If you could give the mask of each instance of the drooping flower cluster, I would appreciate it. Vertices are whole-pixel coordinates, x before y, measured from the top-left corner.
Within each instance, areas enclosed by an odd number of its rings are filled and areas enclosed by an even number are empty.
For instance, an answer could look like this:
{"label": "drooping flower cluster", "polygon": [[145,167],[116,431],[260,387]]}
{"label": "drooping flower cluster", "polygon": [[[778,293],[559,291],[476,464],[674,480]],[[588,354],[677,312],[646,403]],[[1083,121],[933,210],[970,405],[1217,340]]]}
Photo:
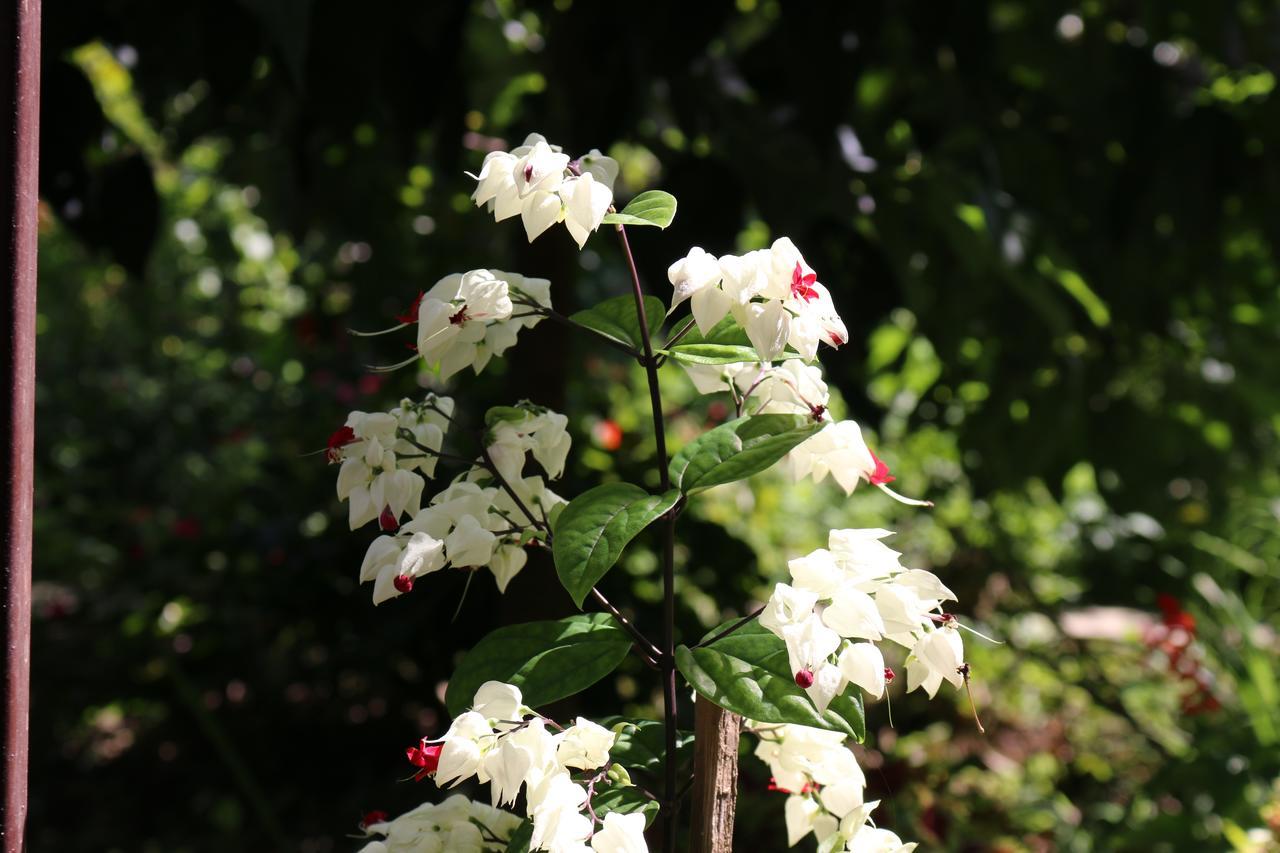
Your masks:
{"label": "drooping flower cluster", "polygon": [[574,161],[558,147],[551,145],[540,134],[530,134],[521,145],[510,152],[494,151],[486,156],[479,175],[469,175],[478,182],[472,198],[477,206],[488,208],[498,222],[520,214],[529,242],[561,220],[579,247],[583,247],[590,233],[598,228],[613,200],[613,186],[618,174],[618,163],[595,149]]}
{"label": "drooping flower cluster", "polygon": [[706,334],[724,317],[731,314],[746,333],[761,360],[768,362],[781,358],[788,347],[808,362],[816,358],[819,342],[838,347],[846,342],[849,336],[826,287],[819,283],[815,273],[789,238],[779,238],[769,249],[750,252],[743,256],[725,255],[718,258],[695,246],[686,257],[670,265],[667,275],[674,288],[672,309],[688,298],[698,329]]}
{"label": "drooping flower cluster", "polygon": [[648,850],[643,837],[644,815],[609,812],[600,820],[589,802],[597,785],[624,784],[610,774],[610,754],[616,738],[615,733],[579,716],[573,725],[562,728],[524,705],[519,688],[493,680],[482,685],[474,696],[471,710],[459,715],[442,738],[424,741],[406,751],[409,760],[418,770],[416,778],[433,777],[437,785],[449,788],[473,777],[490,785],[493,806],[512,805],[524,789],[527,815],[534,823],[529,849],[563,853],[641,853]]}
{"label": "drooping flower cluster", "polygon": [[513,813],[470,800],[463,795],[455,795],[438,804],[425,803],[393,819],[383,813],[374,813],[362,821],[360,828],[364,835],[372,839],[358,853],[444,853],[448,851],[470,851],[474,853],[502,853],[507,850],[511,836],[520,823],[520,818]]}
{"label": "drooping flower cluster", "polygon": [[957,598],[932,572],[902,567],[899,554],[881,541],[892,533],[882,529],[831,530],[827,547],[788,562],[792,584],[777,583],[759,623],[784,640],[797,685],[805,689],[819,710],[823,710],[852,683],[874,698],[882,696],[889,672],[877,642],[888,640],[910,650],[907,660],[908,692],[922,686],[932,698],[944,680],[960,688],[964,677],[963,645],[954,618],[942,610],[942,602]]}
{"label": "drooping flower cluster", "polygon": [[770,788],[788,794],[785,816],[789,845],[793,846],[812,832],[821,850],[854,853],[910,853],[917,845],[903,843],[895,833],[876,827],[869,817],[880,801],[864,802],[865,777],[842,733],[790,724],[772,725],[747,721],[746,728],[760,738],[754,755],[769,765],[773,778]]}
{"label": "drooping flower cluster", "polygon": [[530,278],[498,270],[480,269],[446,276],[421,295],[410,313],[401,318],[406,323],[417,322],[417,352],[426,363],[446,380],[469,365],[477,375],[495,355],[500,356],[516,342],[519,330],[535,326],[543,317],[538,308],[551,309],[550,284],[548,279]]}
{"label": "drooping flower cluster", "polygon": [[[374,583],[373,598],[375,605],[411,591],[418,577],[449,567],[472,570],[489,567],[501,591],[528,561],[523,545],[541,530],[547,530],[566,501],[547,487],[544,475],[523,475],[528,452],[550,477],[561,475],[570,444],[565,416],[527,402],[490,411],[486,455],[421,506],[425,484],[421,475],[434,476],[445,434],[453,417],[454,405],[450,398],[429,395],[419,404],[406,399],[389,413],[353,412],[329,441],[329,461],[341,463],[338,481],[338,496],[351,502],[349,517],[352,530],[376,518],[384,532],[369,545],[360,570],[360,581]],[[399,520],[405,513],[411,518],[402,525]]]}
{"label": "drooping flower cluster", "polygon": [[[357,411],[351,412],[344,425],[332,434],[328,440],[327,457],[331,463],[341,463],[337,483],[338,499],[349,501],[349,527],[353,530],[377,518],[384,530],[395,530],[402,515],[417,513],[424,484],[417,471],[429,478],[434,475],[437,456],[455,406],[452,398],[429,395],[421,404],[405,399],[389,412],[368,413]],[[413,441],[427,450],[414,446]]]}

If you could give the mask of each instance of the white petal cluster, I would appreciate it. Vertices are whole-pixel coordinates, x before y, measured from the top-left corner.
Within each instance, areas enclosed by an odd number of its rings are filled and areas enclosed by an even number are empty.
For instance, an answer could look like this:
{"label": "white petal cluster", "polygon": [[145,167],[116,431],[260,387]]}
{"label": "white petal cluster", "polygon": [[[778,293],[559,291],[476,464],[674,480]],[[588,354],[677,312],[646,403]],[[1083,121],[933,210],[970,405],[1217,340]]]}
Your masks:
{"label": "white petal cluster", "polygon": [[668,268],[668,277],[674,289],[672,308],[688,299],[698,329],[705,334],[728,314],[742,326],[762,361],[769,362],[779,359],[788,347],[807,361],[815,360],[819,343],[840,347],[849,336],[826,287],[816,281],[816,275],[789,238],[779,238],[769,249],[750,252],[742,256],[728,255],[714,257],[698,246]]}
{"label": "white petal cluster", "polygon": [[851,420],[843,420],[829,425],[794,448],[783,460],[784,468],[795,482],[811,476],[815,482],[820,482],[829,474],[846,494],[851,494],[861,480],[875,486],[898,502],[916,506],[932,506],[931,502],[904,497],[888,486],[894,479],[887,465],[874,454],[867,445],[858,424]]}
{"label": "white petal cluster", "polygon": [[957,598],[932,572],[902,567],[899,554],[881,541],[892,533],[882,529],[831,530],[827,547],[788,562],[792,584],[777,583],[759,623],[785,641],[792,670],[818,709],[823,711],[853,683],[874,699],[885,691],[886,671],[883,654],[875,644],[886,640],[907,648],[908,691],[923,687],[931,698],[944,680],[958,687],[962,685],[963,645],[953,618],[943,612],[942,603]]}
{"label": "white petal cluster", "polygon": [[477,466],[436,495],[394,534],[380,536],[369,546],[360,571],[360,582],[374,582],[373,601],[375,605],[412,590],[414,579],[450,566],[459,569],[490,568],[501,592],[526,563],[528,557],[520,542],[526,531],[545,518],[551,519],[566,501],[546,487],[544,478],[536,476],[507,481],[533,518],[529,518],[505,489],[489,483],[489,472]]}
{"label": "white petal cluster", "polygon": [[910,853],[917,845],[904,843],[892,832],[876,828],[869,817],[880,801],[865,802],[865,778],[842,734],[798,725],[770,725],[747,721],[747,729],[760,737],[754,755],[769,765],[773,778],[772,788],[788,794],[785,816],[789,845],[793,846],[810,834],[814,835],[822,850],[852,853]]}
{"label": "white petal cluster", "polygon": [[819,420],[827,419],[826,410],[830,396],[820,368],[791,358],[776,365],[766,364],[736,363],[716,365],[682,363],[699,393],[709,394],[727,390],[741,403],[744,414],[807,414]]}
{"label": "white petal cluster", "polygon": [[530,243],[558,221],[563,223],[581,250],[590,234],[598,228],[613,200],[613,188],[618,172],[618,163],[594,149],[574,162],[557,146],[550,145],[540,134],[530,134],[521,146],[509,152],[495,151],[487,154],[479,175],[469,175],[478,182],[472,198],[477,206],[486,206],[498,222],[520,214]]}
{"label": "white petal cluster", "polygon": [[520,329],[535,326],[542,318],[535,308],[551,308],[550,283],[547,279],[530,278],[499,270],[480,269],[445,276],[421,297],[417,306],[417,350],[422,359],[445,380],[468,366],[478,374],[493,356],[502,354],[515,343]]}
{"label": "white petal cluster", "polygon": [[557,479],[562,475],[571,441],[567,428],[568,420],[565,415],[522,401],[514,407],[491,410],[488,419],[490,423],[486,441],[489,457],[501,475],[510,483],[522,477],[526,461],[526,454],[530,452],[549,478]]}
{"label": "white petal cluster", "polygon": [[430,743],[440,745],[434,779],[442,787],[452,786],[471,778],[490,785],[493,806],[511,805],[524,790],[527,815],[534,821],[529,849],[563,853],[647,853],[643,835],[645,816],[606,814],[598,827],[588,810],[589,786],[603,782],[616,734],[582,717],[563,730],[524,706],[518,687],[490,681],[477,690],[471,710],[457,717],[444,737]]}
{"label": "white petal cluster", "polygon": [[425,447],[438,451],[443,441],[454,406],[452,398],[429,396],[419,403],[406,399],[389,412],[370,413],[355,411],[350,413],[343,427],[329,439],[328,458],[331,463],[340,463],[336,489],[338,498],[349,502],[349,525],[352,530],[381,517],[385,528],[394,528],[403,514],[415,514],[419,509],[424,483],[418,472],[428,477],[434,476],[436,457],[413,446],[406,434]]}
{"label": "white petal cluster", "polygon": [[511,837],[521,821],[516,814],[455,795],[438,804],[426,803],[398,817],[362,827],[366,835],[374,839],[360,849],[360,853],[448,853],[452,851],[469,851],[473,853],[501,853],[506,850]]}

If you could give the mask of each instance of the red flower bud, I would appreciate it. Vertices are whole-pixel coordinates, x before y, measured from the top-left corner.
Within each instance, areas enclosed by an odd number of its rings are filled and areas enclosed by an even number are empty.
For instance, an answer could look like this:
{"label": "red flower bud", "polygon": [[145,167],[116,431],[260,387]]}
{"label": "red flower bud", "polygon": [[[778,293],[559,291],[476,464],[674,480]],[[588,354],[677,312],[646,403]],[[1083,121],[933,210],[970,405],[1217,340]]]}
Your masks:
{"label": "red flower bud", "polygon": [[806,689],[812,686],[814,682],[814,674],[811,669],[805,668],[795,673],[795,683],[801,688]]}
{"label": "red flower bud", "polygon": [[386,811],[375,810],[367,813],[362,817],[359,826],[363,831],[372,825],[388,821],[389,815]]}
{"label": "red flower bud", "polygon": [[414,579],[410,576],[402,574],[394,577],[393,584],[397,591],[407,594],[412,591],[414,584]]}
{"label": "red flower bud", "polygon": [[892,682],[896,677],[896,675],[892,668],[886,667],[884,670],[884,677],[886,684],[892,683]]}
{"label": "red flower bud", "polygon": [[379,517],[379,524],[381,529],[386,532],[393,533],[399,529],[399,522],[396,514],[392,512],[390,507],[386,506]]}

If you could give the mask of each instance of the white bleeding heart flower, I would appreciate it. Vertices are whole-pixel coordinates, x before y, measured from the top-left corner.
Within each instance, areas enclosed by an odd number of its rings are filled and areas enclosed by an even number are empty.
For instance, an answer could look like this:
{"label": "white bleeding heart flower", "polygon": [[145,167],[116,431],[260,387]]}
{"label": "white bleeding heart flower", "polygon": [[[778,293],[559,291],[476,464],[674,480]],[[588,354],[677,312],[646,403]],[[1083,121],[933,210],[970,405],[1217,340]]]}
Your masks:
{"label": "white bleeding heart flower", "polygon": [[591,849],[597,853],[648,853],[648,848],[644,836],[645,818],[642,813],[623,814],[615,811],[607,813],[604,817],[601,828],[591,836]]}
{"label": "white bleeding heart flower", "polygon": [[886,685],[886,669],[883,655],[878,647],[868,641],[848,645],[839,655],[838,666],[846,679],[860,688],[873,698],[879,699],[883,696]]}
{"label": "white bleeding heart flower", "polygon": [[483,683],[474,695],[471,710],[488,720],[509,721],[519,721],[525,712],[521,691],[514,685],[492,680]]}
{"label": "white bleeding heart flower", "polygon": [[793,449],[786,458],[792,478],[797,481],[810,476],[819,483],[830,473],[846,494],[851,494],[861,479],[875,486],[900,503],[918,506],[933,506],[932,502],[907,498],[897,493],[887,485],[895,479],[890,473],[888,466],[868,448],[857,423],[848,419],[831,424]]}
{"label": "white bleeding heart flower", "polygon": [[566,729],[558,748],[557,759],[563,767],[590,770],[605,766],[609,761],[609,752],[617,738],[614,732],[584,718],[578,717],[574,725]]}

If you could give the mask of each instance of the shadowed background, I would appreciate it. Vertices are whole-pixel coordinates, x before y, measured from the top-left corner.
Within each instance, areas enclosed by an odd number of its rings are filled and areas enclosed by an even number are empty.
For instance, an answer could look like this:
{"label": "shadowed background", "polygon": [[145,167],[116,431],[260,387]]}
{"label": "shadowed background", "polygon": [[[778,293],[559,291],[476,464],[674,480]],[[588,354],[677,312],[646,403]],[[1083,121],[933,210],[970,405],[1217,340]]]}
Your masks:
{"label": "shadowed background", "polygon": [[[363,367],[404,358],[402,338],[354,339],[345,330],[380,328],[444,273],[485,266],[552,278],[554,306],[565,313],[627,290],[620,255],[606,228],[580,254],[560,228],[529,245],[517,220],[496,224],[467,199],[484,152],[539,131],[574,155],[598,146],[621,161],[618,198],[661,187],[681,202],[674,226],[632,235],[646,286],[666,299],[665,268],[694,244],[723,255],[791,236],[834,295],[852,340],[822,357],[841,412],[865,424],[906,491],[938,501],[929,514],[772,476],[709,493],[682,520],[680,623],[687,638],[749,607],[833,526],[887,526],[915,565],[932,566],[995,645],[966,636],[987,737],[977,735],[962,693],[904,697],[868,707],[870,738],[860,753],[882,823],[929,850],[1268,850],[1264,827],[1280,828],[1280,657],[1274,619],[1280,605],[1279,294],[1272,246],[1280,187],[1280,118],[1274,94],[1280,14],[1267,3],[950,2],[615,4],[577,2],[341,3],[312,0],[160,3],[113,0],[46,7],[41,162],[42,212],[31,827],[32,850],[342,850],[364,810],[403,811],[437,792],[408,782],[402,747],[444,729],[443,684],[460,653],[498,624],[566,615],[573,607],[540,553],[501,597],[487,577],[447,572],[375,611],[355,576],[370,530],[350,534],[319,447],[351,408],[383,409],[419,389],[413,370],[375,377]],[[576,446],[558,492],[569,497],[603,477],[652,477],[648,410],[636,373],[610,355],[543,323],[479,378],[462,373],[450,389],[474,424],[487,406],[527,398],[569,413]],[[761,764],[744,756],[741,849],[783,849],[782,804]],[[551,711],[653,715],[656,680],[631,663],[583,697]],[[656,561],[643,538],[603,586],[652,623],[660,590]],[[696,398],[675,366],[663,377],[677,444],[726,415],[724,404]]]}

